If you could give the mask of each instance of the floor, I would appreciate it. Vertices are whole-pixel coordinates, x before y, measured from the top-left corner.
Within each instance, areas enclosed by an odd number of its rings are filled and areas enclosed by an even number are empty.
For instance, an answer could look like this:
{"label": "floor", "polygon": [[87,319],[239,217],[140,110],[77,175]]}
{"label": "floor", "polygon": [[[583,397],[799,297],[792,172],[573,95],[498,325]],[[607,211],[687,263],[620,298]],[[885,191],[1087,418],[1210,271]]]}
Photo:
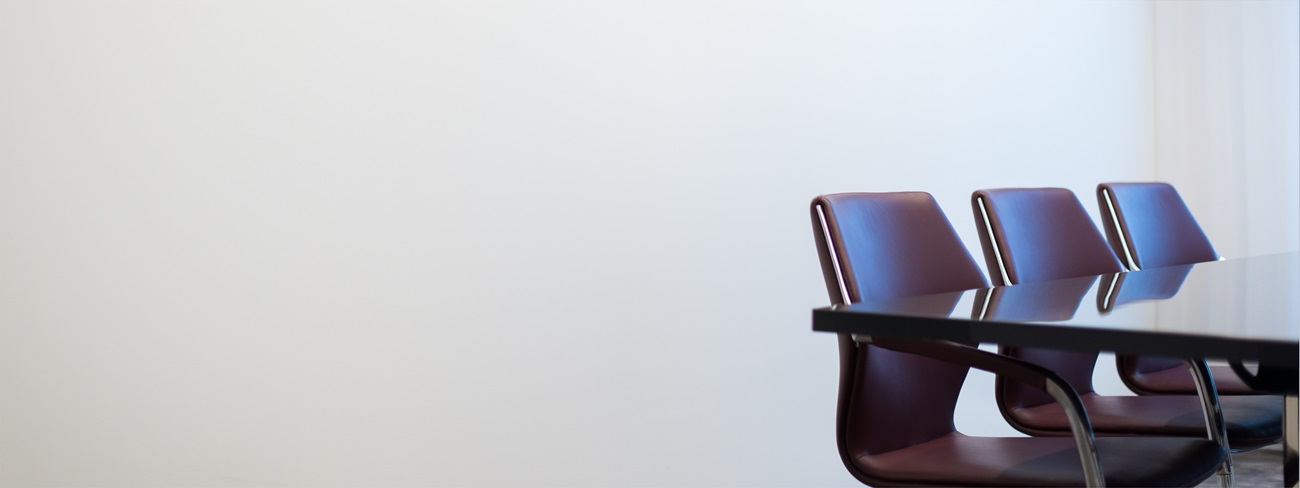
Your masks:
{"label": "floor", "polygon": [[[1234,470],[1233,487],[1240,488],[1267,487],[1271,488],[1283,486],[1282,469],[1282,450],[1280,445],[1275,445],[1249,452],[1233,454]],[[1217,480],[1213,476],[1198,486],[1209,488],[1218,486]]]}

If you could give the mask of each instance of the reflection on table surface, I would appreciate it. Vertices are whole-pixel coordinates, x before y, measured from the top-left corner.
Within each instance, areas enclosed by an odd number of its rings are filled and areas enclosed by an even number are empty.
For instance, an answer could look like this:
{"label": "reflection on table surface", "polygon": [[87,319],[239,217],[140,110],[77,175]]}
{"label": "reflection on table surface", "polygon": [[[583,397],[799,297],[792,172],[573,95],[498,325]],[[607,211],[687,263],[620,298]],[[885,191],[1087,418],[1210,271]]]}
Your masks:
{"label": "reflection on table surface", "polygon": [[[1300,253],[1287,253],[1053,281],[879,301],[866,301],[840,309],[847,312],[997,322],[1036,323],[1063,326],[1151,331],[1295,343],[1300,334]],[[1090,293],[1096,300],[1085,300]]]}

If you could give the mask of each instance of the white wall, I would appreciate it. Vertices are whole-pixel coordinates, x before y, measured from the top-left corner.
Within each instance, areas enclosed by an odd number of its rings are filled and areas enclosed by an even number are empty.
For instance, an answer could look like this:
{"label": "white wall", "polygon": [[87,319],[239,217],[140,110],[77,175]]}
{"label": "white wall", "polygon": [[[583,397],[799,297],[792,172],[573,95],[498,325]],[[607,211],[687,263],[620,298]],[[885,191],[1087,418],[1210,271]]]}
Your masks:
{"label": "white wall", "polygon": [[[0,485],[854,485],[835,454],[833,433],[836,363],[834,338],[809,331],[809,309],[825,303],[805,205],[816,193],[921,189],[935,193],[972,249],[977,247],[967,197],[977,187],[1047,185],[1073,188],[1091,210],[1096,182],[1154,178],[1152,6],[1139,2],[294,2],[130,2],[0,2],[0,415]],[[1010,433],[992,406],[990,380],[979,376],[964,399],[959,426],[975,434]]]}
{"label": "white wall", "polygon": [[1177,186],[1221,255],[1235,257],[1292,251],[1300,247],[1300,3],[1292,0],[1253,1],[1233,2],[1155,2],[1154,46],[1156,87],[1156,176]]}

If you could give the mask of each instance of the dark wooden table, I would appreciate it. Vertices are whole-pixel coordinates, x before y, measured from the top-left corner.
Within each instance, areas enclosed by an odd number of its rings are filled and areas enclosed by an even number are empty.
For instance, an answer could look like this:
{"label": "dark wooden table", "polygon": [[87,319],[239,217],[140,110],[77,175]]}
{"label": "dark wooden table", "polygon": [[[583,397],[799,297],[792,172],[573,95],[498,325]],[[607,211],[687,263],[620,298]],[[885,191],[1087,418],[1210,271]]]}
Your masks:
{"label": "dark wooden table", "polygon": [[1286,395],[1285,450],[1285,485],[1297,487],[1297,410],[1297,372],[1300,368],[1300,253],[1290,253],[1234,259],[1183,266],[878,301],[866,301],[849,306],[814,309],[812,330],[868,336],[933,339],[1084,351],[1107,351],[1123,354],[1199,358],[1258,363],[1258,387]]}

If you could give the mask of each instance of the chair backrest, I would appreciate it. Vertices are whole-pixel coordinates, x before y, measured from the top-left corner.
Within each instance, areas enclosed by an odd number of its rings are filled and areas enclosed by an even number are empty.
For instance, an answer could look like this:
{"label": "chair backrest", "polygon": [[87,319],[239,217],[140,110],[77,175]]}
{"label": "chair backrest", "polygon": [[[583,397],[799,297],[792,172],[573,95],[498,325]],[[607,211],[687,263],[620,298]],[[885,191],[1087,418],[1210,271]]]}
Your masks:
{"label": "chair backrest", "polygon": [[[973,212],[990,275],[998,285],[1027,283],[1120,272],[1124,269],[1094,225],[1087,212],[1071,191],[1059,188],[979,190],[973,193],[972,200]],[[1093,391],[1092,379],[1097,353],[1079,353],[1040,349],[1003,347],[1003,353],[1045,366],[1063,377],[1082,395]],[[1007,418],[1015,426],[1016,420],[1008,413],[1010,409],[1041,405],[1052,401],[1047,395],[1014,382],[1004,382],[1000,377],[996,380],[999,404]]]}
{"label": "chair backrest", "polygon": [[[897,193],[850,193],[819,196],[812,201],[811,216],[821,266],[832,304],[845,304],[871,299],[937,293],[985,287],[988,283],[933,197],[923,192]],[[837,440],[842,458],[849,471],[864,482],[877,483],[854,460],[924,442],[955,431],[952,415],[967,368],[940,361],[855,343],[849,335],[840,335],[841,373],[837,422]]]}
{"label": "chair backrest", "polygon": [[[1219,256],[1175,188],[1167,183],[1152,182],[1148,183],[1103,183],[1098,185],[1096,193],[1106,237],[1114,251],[1133,270],[1168,267],[1217,260]],[[1134,375],[1153,372],[1181,366],[1181,361],[1161,358],[1121,356],[1117,358],[1121,376],[1127,380]]]}
{"label": "chair backrest", "polygon": [[1043,281],[1123,271],[1123,267],[1100,234],[1080,202],[1070,190],[1059,188],[980,190],[973,193],[972,202],[976,222],[989,271],[995,284],[1001,285]]}
{"label": "chair backrest", "polygon": [[1131,270],[1189,264],[1217,260],[1219,256],[1174,187],[1166,183],[1148,183],[1103,183],[1097,186],[1097,198],[1107,239],[1116,255],[1120,257]]}
{"label": "chair backrest", "polygon": [[816,240],[832,302],[838,304],[851,303],[865,300],[929,294],[988,286],[985,279],[933,197],[925,192],[895,192],[891,193],[848,193],[818,196],[812,203],[812,213]]}

